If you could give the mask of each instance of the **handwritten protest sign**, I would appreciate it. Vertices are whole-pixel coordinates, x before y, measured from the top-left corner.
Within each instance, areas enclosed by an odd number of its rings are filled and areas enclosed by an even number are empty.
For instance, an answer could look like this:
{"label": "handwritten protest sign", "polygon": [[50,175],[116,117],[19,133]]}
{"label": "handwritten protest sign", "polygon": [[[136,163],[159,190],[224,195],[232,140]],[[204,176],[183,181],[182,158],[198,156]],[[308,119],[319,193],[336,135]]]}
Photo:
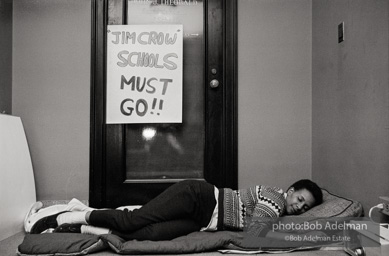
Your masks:
{"label": "handwritten protest sign", "polygon": [[107,31],[107,77],[106,122],[111,124],[116,123],[182,123],[182,94],[183,32],[183,25],[109,25]]}

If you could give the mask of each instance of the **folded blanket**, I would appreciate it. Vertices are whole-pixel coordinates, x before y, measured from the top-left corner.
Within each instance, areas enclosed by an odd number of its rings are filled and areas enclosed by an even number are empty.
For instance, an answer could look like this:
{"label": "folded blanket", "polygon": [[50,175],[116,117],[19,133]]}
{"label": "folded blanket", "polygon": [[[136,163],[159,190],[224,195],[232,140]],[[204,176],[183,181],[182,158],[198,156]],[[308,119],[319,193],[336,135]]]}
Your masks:
{"label": "folded blanket", "polygon": [[106,249],[109,246],[97,236],[93,235],[80,234],[62,233],[48,233],[44,234],[26,234],[25,238],[18,248],[18,255],[45,255],[49,256],[54,255],[84,255],[89,254]]}
{"label": "folded blanket", "polygon": [[43,255],[47,256],[70,255],[83,255],[109,249],[119,254],[137,255],[144,254],[171,254],[196,253],[226,249],[253,251],[272,252],[303,250],[318,248],[326,245],[314,243],[310,244],[305,242],[280,241],[264,238],[252,237],[243,232],[219,231],[217,232],[195,232],[172,240],[164,241],[138,241],[136,240],[126,241],[115,235],[110,234],[98,236],[81,234],[59,233],[35,234],[27,234],[23,242],[18,248],[18,255]]}

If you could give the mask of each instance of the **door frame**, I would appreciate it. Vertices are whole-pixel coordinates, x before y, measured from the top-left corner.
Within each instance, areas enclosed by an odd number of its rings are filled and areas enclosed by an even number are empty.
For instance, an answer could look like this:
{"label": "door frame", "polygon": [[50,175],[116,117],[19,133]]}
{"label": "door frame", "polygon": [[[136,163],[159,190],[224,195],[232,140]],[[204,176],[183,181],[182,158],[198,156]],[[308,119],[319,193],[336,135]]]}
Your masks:
{"label": "door frame", "polygon": [[[206,71],[207,83],[215,78],[221,81],[222,92],[222,99],[216,97],[211,93],[206,93],[205,102],[217,102],[220,107],[215,111],[206,111],[206,120],[212,116],[212,122],[206,122],[205,126],[206,132],[206,138],[217,138],[212,140],[206,139],[206,143],[218,143],[217,147],[210,148],[221,148],[222,150],[205,151],[205,157],[215,159],[211,161],[205,160],[205,170],[218,170],[219,174],[215,175],[211,172],[206,172],[206,178],[219,187],[229,187],[236,190],[238,183],[237,156],[237,37],[237,0],[219,0],[220,6],[210,6],[207,0],[203,0],[208,11],[205,17],[205,35],[212,33],[223,33],[225,38],[221,41],[212,41],[206,40],[206,48],[219,49],[216,53],[206,51],[206,67],[214,67],[221,71],[216,75],[211,73],[211,68]],[[106,73],[106,31],[108,20],[108,0],[92,0],[91,43],[91,91],[90,114],[90,167],[89,190],[89,205],[96,208],[107,207],[106,194],[107,190],[106,179],[106,151],[107,143],[106,139],[107,129],[105,122],[105,95]],[[223,30],[210,30],[208,26],[209,22],[219,22]],[[212,126],[221,124],[221,130],[208,129]],[[127,0],[123,0],[124,11]],[[123,20],[127,14],[123,13]]]}

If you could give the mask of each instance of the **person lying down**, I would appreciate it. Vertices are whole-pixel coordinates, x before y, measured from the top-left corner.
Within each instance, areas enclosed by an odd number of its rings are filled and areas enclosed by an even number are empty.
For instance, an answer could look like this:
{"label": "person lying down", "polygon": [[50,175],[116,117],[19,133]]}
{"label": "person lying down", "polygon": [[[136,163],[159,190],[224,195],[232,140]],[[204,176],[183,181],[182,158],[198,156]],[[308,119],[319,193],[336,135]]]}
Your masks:
{"label": "person lying down", "polygon": [[[204,181],[192,180],[185,180],[174,184],[155,198],[139,208],[132,208],[123,207],[119,209],[96,209],[86,206],[76,199],[71,200],[68,205],[58,205],[40,209],[42,203],[35,204],[26,216],[25,225],[26,231],[35,234],[46,232],[60,232],[93,234],[98,235],[112,233],[126,240],[168,240],[197,231],[216,231],[221,230],[242,231],[248,218],[266,218],[274,219],[287,215],[298,215],[305,212],[315,206],[322,203],[323,197],[320,187],[311,180],[303,179],[292,184],[285,192],[280,188],[261,185],[254,186],[246,189],[233,190],[228,188],[217,188],[213,185]],[[284,239],[287,234],[276,232],[269,229],[265,221],[257,230],[259,236],[278,239]]]}

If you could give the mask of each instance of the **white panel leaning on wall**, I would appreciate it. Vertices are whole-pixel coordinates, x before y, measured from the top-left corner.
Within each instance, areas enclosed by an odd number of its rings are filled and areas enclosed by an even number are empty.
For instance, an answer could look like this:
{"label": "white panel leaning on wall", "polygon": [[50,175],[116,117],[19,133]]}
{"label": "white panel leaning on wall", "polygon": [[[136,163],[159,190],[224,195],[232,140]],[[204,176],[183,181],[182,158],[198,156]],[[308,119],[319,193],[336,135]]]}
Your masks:
{"label": "white panel leaning on wall", "polygon": [[9,115],[0,114],[0,203],[1,207],[0,216],[0,241],[17,233],[23,231],[23,226],[24,218],[28,210],[36,201],[36,195],[34,178],[32,164],[26,137],[21,119],[22,118]]}

